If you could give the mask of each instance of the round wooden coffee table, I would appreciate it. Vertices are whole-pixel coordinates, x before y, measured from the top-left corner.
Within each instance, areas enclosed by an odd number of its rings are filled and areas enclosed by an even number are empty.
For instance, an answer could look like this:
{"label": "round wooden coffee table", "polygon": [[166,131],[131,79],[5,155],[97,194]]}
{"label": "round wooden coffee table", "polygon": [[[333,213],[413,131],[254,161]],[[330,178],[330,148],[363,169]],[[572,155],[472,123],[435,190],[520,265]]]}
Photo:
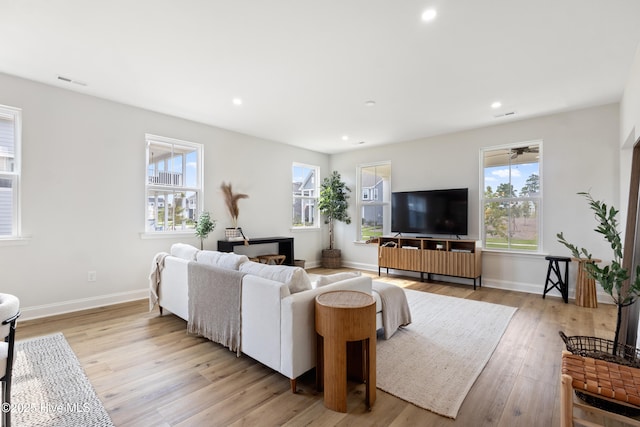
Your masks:
{"label": "round wooden coffee table", "polygon": [[316,380],[318,389],[322,390],[324,385],[324,403],[327,408],[336,411],[347,412],[347,342],[359,342],[363,345],[352,354],[355,370],[361,372],[366,386],[365,404],[369,410],[376,399],[376,311],[374,298],[367,293],[355,291],[330,291],[317,296],[315,302],[315,323],[318,340],[317,353]]}

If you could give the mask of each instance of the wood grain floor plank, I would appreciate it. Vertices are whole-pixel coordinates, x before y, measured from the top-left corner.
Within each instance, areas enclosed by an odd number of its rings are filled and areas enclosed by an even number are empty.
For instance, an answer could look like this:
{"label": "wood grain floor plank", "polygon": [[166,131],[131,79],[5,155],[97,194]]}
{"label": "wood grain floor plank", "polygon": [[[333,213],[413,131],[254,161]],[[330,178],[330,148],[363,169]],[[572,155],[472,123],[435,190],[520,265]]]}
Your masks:
{"label": "wood grain floor plank", "polygon": [[[240,358],[224,347],[186,333],[186,322],[172,315],[159,316],[158,309],[149,313],[147,301],[138,301],[18,323],[17,338],[23,339],[62,331],[77,355],[98,394],[117,426],[211,426],[215,425],[358,426],[526,426],[559,425],[559,373],[560,353],[564,346],[558,334],[560,329],[569,335],[593,335],[611,339],[616,316],[615,306],[602,304],[596,309],[578,307],[571,301],[566,305],[559,297],[535,295],[483,287],[474,291],[471,285],[419,280],[411,277],[362,272],[373,278],[415,290],[517,307],[517,311],[492,357],[467,396],[456,420],[436,415],[379,390],[377,401],[370,412],[364,407],[364,385],[349,382],[348,412],[343,414],[324,408],[322,393],[315,392],[315,377],[311,371],[298,379],[299,394],[290,393],[288,379],[243,354]],[[337,270],[315,269],[310,273],[329,274]]]}

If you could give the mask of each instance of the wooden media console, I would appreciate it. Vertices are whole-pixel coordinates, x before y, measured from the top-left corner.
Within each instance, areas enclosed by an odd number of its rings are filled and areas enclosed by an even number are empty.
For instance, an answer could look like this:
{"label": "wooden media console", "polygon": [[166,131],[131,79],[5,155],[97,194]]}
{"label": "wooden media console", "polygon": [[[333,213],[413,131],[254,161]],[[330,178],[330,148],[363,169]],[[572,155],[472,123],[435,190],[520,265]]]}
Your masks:
{"label": "wooden media console", "polygon": [[444,239],[413,237],[379,237],[378,242],[378,273],[381,274],[381,268],[392,269],[420,272],[422,281],[426,272],[430,281],[432,274],[460,277],[473,279],[474,291],[476,287],[476,281],[482,286],[482,253],[479,242],[474,240]]}

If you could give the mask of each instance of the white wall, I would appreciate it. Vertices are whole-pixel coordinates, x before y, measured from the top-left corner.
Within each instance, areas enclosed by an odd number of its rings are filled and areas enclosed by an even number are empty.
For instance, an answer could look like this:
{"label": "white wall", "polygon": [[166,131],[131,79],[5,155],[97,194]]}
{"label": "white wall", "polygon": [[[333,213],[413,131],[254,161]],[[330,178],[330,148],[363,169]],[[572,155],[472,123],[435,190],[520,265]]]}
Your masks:
{"label": "white wall", "polygon": [[[640,44],[637,49],[633,63],[629,73],[629,77],[621,100],[620,127],[620,140],[623,148],[630,140],[632,144],[640,137],[639,133],[640,127]],[[627,146],[625,148],[632,148]]]}
{"label": "white wall", "polygon": [[[205,242],[205,248],[213,249],[230,223],[219,189],[221,181],[231,181],[237,191],[249,194],[249,199],[241,200],[239,222],[249,237],[290,236],[295,237],[295,256],[312,262],[318,261],[324,231],[291,232],[291,166],[293,161],[321,166],[323,174],[329,169],[327,155],[228,131],[0,74],[0,104],[21,108],[23,113],[22,233],[31,237],[24,245],[0,245],[0,292],[15,294],[20,298],[24,319],[37,316],[146,296],[147,280],[153,254],[168,250],[172,243],[181,241],[199,245],[197,238],[141,239],[140,234],[144,229],[145,132],[205,144],[205,207],[219,223],[216,229]],[[97,282],[86,282],[89,269],[97,271]]]}
{"label": "white wall", "polygon": [[[347,183],[355,190],[355,173],[357,165],[361,163],[390,160],[392,171],[392,191],[468,187],[470,192],[470,238],[479,238],[479,150],[484,147],[543,139],[543,182],[544,198],[543,251],[549,254],[569,256],[568,250],[556,242],[556,233],[563,231],[570,241],[593,252],[594,256],[610,260],[609,250],[602,238],[592,231],[596,224],[586,202],[576,192],[589,190],[594,197],[619,207],[619,118],[618,103],[578,111],[503,124],[484,128],[379,147],[375,147],[332,156],[331,168],[339,171]],[[485,253],[483,259],[483,285],[488,286],[542,293],[547,265],[544,256]],[[337,242],[349,264],[358,268],[377,269],[376,246],[355,244],[356,226],[353,222],[350,226],[341,224]],[[574,294],[575,264],[570,273],[570,295]],[[351,205],[351,216],[356,218],[354,201]],[[601,292],[602,298],[608,302],[608,296]]]}
{"label": "white wall", "polygon": [[[150,262],[155,252],[167,250],[173,242],[185,241],[198,245],[196,238],[140,239],[144,224],[144,136],[146,132],[205,144],[205,206],[220,223],[204,245],[211,250],[230,223],[218,187],[223,180],[232,182],[236,189],[251,196],[241,201],[240,224],[250,237],[283,235],[295,237],[296,258],[307,259],[307,267],[317,264],[320,250],[328,244],[326,231],[290,232],[290,196],[291,162],[320,165],[323,176],[335,168],[355,191],[355,167],[362,163],[388,160],[392,162],[392,190],[464,187],[470,188],[470,237],[479,237],[478,195],[479,151],[482,147],[540,139],[544,140],[544,251],[551,254],[568,254],[554,239],[559,230],[576,243],[589,248],[595,256],[607,259],[608,249],[592,231],[594,224],[584,201],[574,193],[590,189],[594,196],[617,206],[620,200],[619,159],[620,118],[617,104],[385,146],[329,156],[196,123],[0,74],[0,104],[23,108],[23,175],[22,188],[23,232],[32,238],[23,245],[0,245],[0,291],[20,296],[25,318],[143,297],[146,291]],[[544,257],[495,254],[484,255],[483,285],[541,293],[546,269]],[[337,224],[336,234],[346,265],[373,270],[377,268],[376,246],[352,243],[356,236],[355,225]],[[87,271],[97,270],[97,283],[87,283]],[[351,204],[351,215],[355,219],[355,203]]]}

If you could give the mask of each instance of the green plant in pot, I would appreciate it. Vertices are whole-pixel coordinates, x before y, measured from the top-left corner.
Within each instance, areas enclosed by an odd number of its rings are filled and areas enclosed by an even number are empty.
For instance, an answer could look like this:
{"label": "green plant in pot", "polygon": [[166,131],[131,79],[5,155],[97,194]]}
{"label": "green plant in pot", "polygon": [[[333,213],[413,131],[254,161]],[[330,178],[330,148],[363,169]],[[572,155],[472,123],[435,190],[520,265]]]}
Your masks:
{"label": "green plant in pot", "polygon": [[[601,284],[603,288],[612,298],[617,307],[617,319],[612,354],[616,357],[619,350],[621,320],[623,308],[632,305],[637,299],[640,294],[640,265],[636,270],[635,274],[628,287],[622,285],[630,277],[627,269],[622,267],[623,255],[622,245],[616,217],[619,211],[612,207],[608,207],[605,203],[593,199],[589,192],[581,192],[577,193],[586,198],[598,224],[595,231],[603,236],[610,245],[613,252],[613,259],[610,264],[602,267],[593,262],[583,264],[587,274]],[[569,249],[574,257],[592,259],[592,254],[585,248],[578,249],[576,245],[569,243],[561,233],[557,234],[558,241]]]}
{"label": "green plant in pot", "polygon": [[329,248],[322,251],[322,265],[326,268],[337,268],[341,267],[341,250],[334,248],[334,221],[341,221],[350,224],[351,219],[348,213],[348,199],[350,190],[342,180],[340,175],[337,171],[333,171],[332,174],[324,179],[321,185],[319,201],[319,210],[321,214],[325,216],[325,224],[329,224]]}
{"label": "green plant in pot", "polygon": [[214,230],[216,225],[216,221],[211,219],[209,212],[206,211],[201,213],[196,223],[195,232],[196,236],[200,237],[200,249],[203,250],[203,242],[208,236],[208,234]]}

